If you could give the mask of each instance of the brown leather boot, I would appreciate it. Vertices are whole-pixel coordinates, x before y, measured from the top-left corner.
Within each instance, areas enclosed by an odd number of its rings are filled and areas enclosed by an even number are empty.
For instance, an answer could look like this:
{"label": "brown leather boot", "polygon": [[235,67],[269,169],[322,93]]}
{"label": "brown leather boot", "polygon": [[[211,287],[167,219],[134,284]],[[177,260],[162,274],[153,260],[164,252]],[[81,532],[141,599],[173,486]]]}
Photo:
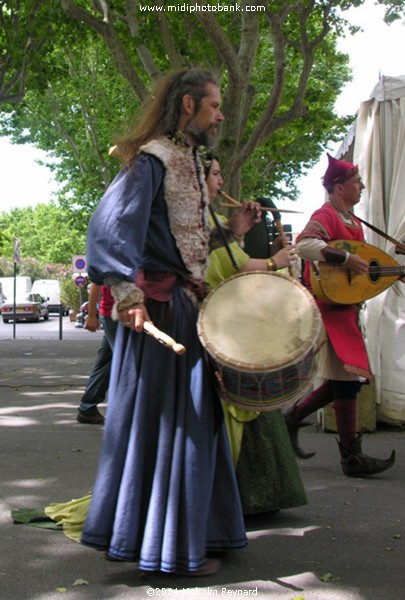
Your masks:
{"label": "brown leather boot", "polygon": [[383,472],[393,466],[395,459],[395,451],[393,450],[390,457],[387,459],[379,459],[368,456],[362,452],[362,448],[361,445],[362,439],[359,433],[348,449],[343,447],[337,439],[341,458],[341,465],[343,473],[347,476],[354,477],[368,476]]}

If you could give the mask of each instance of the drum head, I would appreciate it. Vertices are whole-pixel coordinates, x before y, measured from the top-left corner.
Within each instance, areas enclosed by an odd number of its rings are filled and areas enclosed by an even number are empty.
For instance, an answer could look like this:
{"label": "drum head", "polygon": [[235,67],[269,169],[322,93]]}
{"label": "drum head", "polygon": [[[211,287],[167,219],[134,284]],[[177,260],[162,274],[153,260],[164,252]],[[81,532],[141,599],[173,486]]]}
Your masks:
{"label": "drum head", "polygon": [[298,282],[280,274],[255,271],[236,275],[225,281],[208,295],[201,308],[198,321],[198,332],[202,343],[210,355],[221,364],[232,367],[240,371],[269,372],[295,363],[313,349],[319,339],[321,330],[321,316],[312,295]]}

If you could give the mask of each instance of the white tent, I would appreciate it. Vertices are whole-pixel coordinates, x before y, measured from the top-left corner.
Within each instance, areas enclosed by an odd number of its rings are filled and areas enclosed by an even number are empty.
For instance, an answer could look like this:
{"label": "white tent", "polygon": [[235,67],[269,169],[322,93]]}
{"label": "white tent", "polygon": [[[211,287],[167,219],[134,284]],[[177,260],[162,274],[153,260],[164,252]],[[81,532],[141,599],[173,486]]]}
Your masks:
{"label": "white tent", "polygon": [[[352,142],[354,163],[358,165],[366,189],[362,192],[362,200],[355,211],[359,216],[397,240],[405,241],[405,75],[397,77],[381,77],[368,100],[361,104],[351,138],[346,140],[346,146]],[[405,422],[405,284],[398,282],[383,293],[367,302],[364,314],[366,341],[375,378],[377,420],[397,425]],[[395,246],[365,226],[364,228],[367,241],[393,256],[398,263],[405,264],[405,256],[395,254]]]}

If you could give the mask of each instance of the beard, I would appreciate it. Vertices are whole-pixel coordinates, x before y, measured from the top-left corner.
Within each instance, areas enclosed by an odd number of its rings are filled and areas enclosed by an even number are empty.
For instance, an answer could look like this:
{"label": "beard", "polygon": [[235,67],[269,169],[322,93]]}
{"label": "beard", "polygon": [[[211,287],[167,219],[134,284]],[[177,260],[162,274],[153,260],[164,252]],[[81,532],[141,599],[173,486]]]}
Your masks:
{"label": "beard", "polygon": [[205,146],[211,148],[215,146],[217,142],[219,135],[219,125],[215,124],[210,125],[208,128],[202,128],[197,125],[195,121],[195,117],[192,117],[186,126],[185,133],[192,135],[195,140],[197,145],[201,146]]}

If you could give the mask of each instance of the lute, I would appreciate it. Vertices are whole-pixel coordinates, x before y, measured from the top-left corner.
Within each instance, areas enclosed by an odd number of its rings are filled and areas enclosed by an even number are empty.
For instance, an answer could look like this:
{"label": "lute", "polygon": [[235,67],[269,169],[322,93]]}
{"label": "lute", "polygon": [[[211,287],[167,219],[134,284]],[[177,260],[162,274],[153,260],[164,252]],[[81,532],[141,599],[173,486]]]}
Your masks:
{"label": "lute", "polygon": [[359,303],[376,296],[388,288],[400,278],[405,276],[405,265],[401,265],[392,257],[380,249],[367,243],[350,240],[336,240],[327,244],[334,248],[356,254],[369,263],[368,274],[358,275],[352,273],[348,267],[320,261],[315,268],[311,268],[310,279],[313,294],[319,299],[331,304],[342,304],[346,305]]}

